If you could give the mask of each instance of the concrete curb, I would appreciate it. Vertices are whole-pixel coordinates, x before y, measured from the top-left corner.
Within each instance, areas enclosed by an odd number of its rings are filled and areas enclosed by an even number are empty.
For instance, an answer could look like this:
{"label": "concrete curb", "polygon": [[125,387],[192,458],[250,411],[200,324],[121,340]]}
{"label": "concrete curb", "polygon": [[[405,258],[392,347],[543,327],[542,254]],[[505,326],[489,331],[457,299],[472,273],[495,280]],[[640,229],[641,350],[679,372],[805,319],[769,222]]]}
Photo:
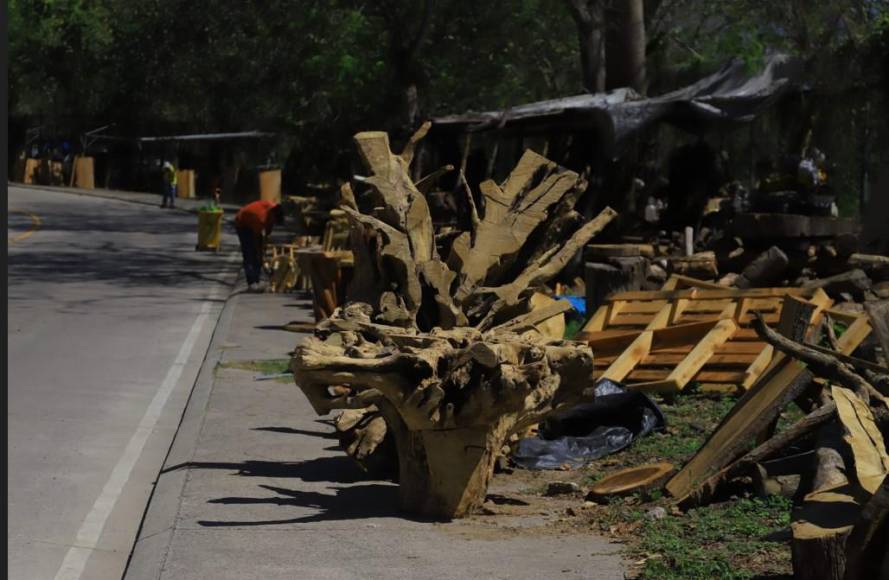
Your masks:
{"label": "concrete curb", "polygon": [[220,313],[201,366],[185,407],[181,420],[147,503],[139,530],[122,577],[128,579],[157,579],[161,575],[173,537],[174,526],[178,515],[182,494],[188,478],[187,463],[193,459],[203,425],[206,410],[215,380],[215,370],[224,351],[221,347],[230,327],[239,295],[236,290],[242,277],[239,273]]}

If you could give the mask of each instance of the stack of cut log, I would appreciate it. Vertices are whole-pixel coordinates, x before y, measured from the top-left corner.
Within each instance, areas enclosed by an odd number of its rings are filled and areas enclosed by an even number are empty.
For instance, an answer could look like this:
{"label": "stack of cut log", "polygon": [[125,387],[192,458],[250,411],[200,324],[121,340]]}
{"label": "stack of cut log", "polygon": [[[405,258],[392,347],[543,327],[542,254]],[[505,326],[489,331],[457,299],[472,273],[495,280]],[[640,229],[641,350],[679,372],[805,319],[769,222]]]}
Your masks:
{"label": "stack of cut log", "polygon": [[529,150],[504,182],[483,181],[478,197],[459,176],[472,219],[468,230],[441,242],[436,236],[427,201],[409,175],[414,148],[428,129],[426,125],[413,137],[400,155],[392,154],[386,133],[368,131],[354,136],[368,175],[342,187],[342,208],[350,220],[354,273],[346,304],[317,326],[316,334],[295,349],[292,364],[295,380],[319,414],[335,409],[365,409],[339,419],[344,441],[353,456],[364,461],[391,436],[397,450],[401,503],[410,512],[443,519],[462,516],[481,505],[497,458],[509,436],[524,429],[559,409],[579,402],[592,377],[592,351],[584,344],[546,338],[545,324],[571,307],[566,302],[534,299],[536,291],[558,274],[583,246],[617,215],[609,208],[586,224],[573,207],[586,186],[578,175]]}

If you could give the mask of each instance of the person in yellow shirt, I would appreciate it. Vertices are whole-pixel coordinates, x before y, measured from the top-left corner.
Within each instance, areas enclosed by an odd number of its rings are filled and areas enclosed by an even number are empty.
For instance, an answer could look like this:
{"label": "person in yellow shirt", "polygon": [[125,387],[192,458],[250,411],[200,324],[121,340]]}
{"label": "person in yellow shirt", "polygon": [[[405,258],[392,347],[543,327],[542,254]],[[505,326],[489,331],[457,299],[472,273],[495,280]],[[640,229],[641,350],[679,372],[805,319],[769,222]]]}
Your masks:
{"label": "person in yellow shirt", "polygon": [[161,208],[175,208],[175,201],[177,185],[177,172],[175,167],[170,161],[164,161],[162,171],[164,185],[162,203]]}

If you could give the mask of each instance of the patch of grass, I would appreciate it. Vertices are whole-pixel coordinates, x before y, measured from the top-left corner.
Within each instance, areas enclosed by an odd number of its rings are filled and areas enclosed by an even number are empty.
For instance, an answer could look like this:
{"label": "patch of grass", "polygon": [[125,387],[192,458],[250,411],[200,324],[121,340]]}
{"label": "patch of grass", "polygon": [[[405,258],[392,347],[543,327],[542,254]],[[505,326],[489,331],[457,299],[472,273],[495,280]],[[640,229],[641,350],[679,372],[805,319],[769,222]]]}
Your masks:
{"label": "patch of grass", "polygon": [[776,432],[780,432],[791,426],[804,417],[805,413],[795,404],[789,404],[779,416]]}
{"label": "patch of grass", "polygon": [[[219,364],[216,368],[226,368],[251,371],[260,374],[270,375],[283,373],[289,371],[290,359],[261,359],[259,360],[227,361]],[[292,382],[290,378],[285,377],[276,380],[283,383],[287,383]]]}
{"label": "patch of grass", "polygon": [[572,317],[567,320],[564,335],[564,339],[568,340],[572,340],[583,327],[585,325],[585,321],[581,318]]}
{"label": "patch of grass", "polygon": [[[789,526],[791,502],[783,497],[773,497],[765,500],[744,498],[694,509],[685,514],[671,511],[671,500],[657,493],[645,497],[637,494],[624,498],[613,498],[607,505],[590,512],[590,525],[626,541],[631,559],[641,563],[635,573],[642,579],[746,579],[762,574],[786,574],[790,572],[790,554],[786,543],[766,540],[765,535]],[[738,400],[733,397],[710,397],[684,393],[669,404],[661,400],[656,400],[668,419],[667,432],[647,435],[621,453],[596,461],[585,468],[587,486],[619,469],[650,462],[668,461],[680,466],[693,455]],[[662,519],[649,519],[645,514],[658,505],[669,511]],[[789,409],[784,420],[792,422],[797,419]]]}
{"label": "patch of grass", "polygon": [[790,522],[791,501],[780,496],[765,499],[740,499],[720,505],[696,509],[683,516],[669,515],[660,520],[646,521],[641,530],[641,540],[635,549],[636,555],[657,555],[646,560],[641,578],[661,579],[714,578],[751,578],[759,574],[786,572],[789,561],[789,552],[783,543],[763,539],[769,534],[787,527]]}
{"label": "patch of grass", "polygon": [[544,483],[533,485],[520,490],[520,494],[531,495],[543,495],[548,488],[549,482],[544,482]]}
{"label": "patch of grass", "polygon": [[666,404],[660,399],[658,403],[667,418],[667,430],[661,433],[652,433],[634,442],[632,446],[617,456],[626,467],[653,461],[667,461],[679,463],[687,459],[699,448],[725,415],[731,410],[738,399],[731,397],[714,398],[692,395],[684,395],[676,398],[674,404]]}
{"label": "patch of grass", "polygon": [[744,498],[691,510],[687,514],[669,513],[661,519],[650,519],[644,514],[656,504],[641,505],[638,495],[613,501],[598,512],[595,520],[601,530],[623,537],[628,544],[628,554],[639,566],[632,575],[642,580],[719,579],[746,579],[764,575],[775,576],[791,573],[790,552],[785,543],[766,539],[770,534],[788,528],[790,521],[791,501],[781,496],[759,499]]}

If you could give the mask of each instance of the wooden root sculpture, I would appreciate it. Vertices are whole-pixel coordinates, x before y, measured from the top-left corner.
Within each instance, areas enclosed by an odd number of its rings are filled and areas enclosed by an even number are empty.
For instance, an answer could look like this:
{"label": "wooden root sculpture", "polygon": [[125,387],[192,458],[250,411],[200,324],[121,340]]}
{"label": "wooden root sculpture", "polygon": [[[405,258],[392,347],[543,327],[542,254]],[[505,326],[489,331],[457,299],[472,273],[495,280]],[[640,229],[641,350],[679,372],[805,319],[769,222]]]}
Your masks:
{"label": "wooden root sculpture", "polygon": [[[343,186],[343,207],[351,222],[355,270],[347,304],[317,326],[315,334],[295,349],[292,364],[295,380],[319,415],[335,409],[372,409],[340,418],[351,455],[362,461],[390,434],[396,443],[402,508],[414,514],[443,519],[463,516],[482,504],[496,458],[509,436],[539,421],[555,410],[579,402],[592,377],[592,352],[585,344],[545,338],[540,326],[567,310],[564,302],[531,300],[536,290],[561,271],[573,256],[617,215],[609,207],[585,225],[572,208],[585,187],[579,176],[528,150],[503,184],[487,181],[480,185],[482,200],[477,201],[466,187],[472,217],[470,229],[453,238],[447,247],[437,242],[426,200],[408,176],[414,147],[429,127],[425,124],[399,156],[391,153],[386,133],[360,133],[354,138],[370,176],[356,179],[368,189],[356,196],[349,185]],[[383,431],[377,417],[386,419]]]}

